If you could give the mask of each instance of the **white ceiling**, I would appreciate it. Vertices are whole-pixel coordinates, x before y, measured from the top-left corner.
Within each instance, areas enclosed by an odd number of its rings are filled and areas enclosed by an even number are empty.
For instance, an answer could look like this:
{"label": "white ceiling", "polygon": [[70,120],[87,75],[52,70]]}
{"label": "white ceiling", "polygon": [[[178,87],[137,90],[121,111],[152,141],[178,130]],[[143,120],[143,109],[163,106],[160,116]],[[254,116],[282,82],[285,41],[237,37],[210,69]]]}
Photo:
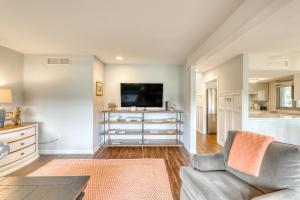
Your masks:
{"label": "white ceiling", "polygon": [[[244,0],[118,0],[4,0],[0,1],[0,44],[21,52],[31,54],[93,54],[106,63],[143,64],[182,64],[192,52],[212,34]],[[118,61],[114,58],[119,55],[124,57],[124,61]]]}
{"label": "white ceiling", "polygon": [[[205,71],[239,54],[243,53],[264,56],[271,58],[272,57],[277,57],[295,55],[300,55],[300,28],[299,24],[300,20],[300,0],[285,0],[286,4],[265,18],[261,17],[263,13],[258,13],[257,16],[262,18],[251,28],[246,32],[237,37],[229,44],[219,49],[212,55],[202,60],[202,62],[197,65],[199,71]],[[264,10],[270,9],[271,5]],[[279,0],[275,0],[274,2],[280,2]],[[262,70],[264,70],[264,66],[262,64]],[[293,66],[294,68],[298,68],[298,66]]]}

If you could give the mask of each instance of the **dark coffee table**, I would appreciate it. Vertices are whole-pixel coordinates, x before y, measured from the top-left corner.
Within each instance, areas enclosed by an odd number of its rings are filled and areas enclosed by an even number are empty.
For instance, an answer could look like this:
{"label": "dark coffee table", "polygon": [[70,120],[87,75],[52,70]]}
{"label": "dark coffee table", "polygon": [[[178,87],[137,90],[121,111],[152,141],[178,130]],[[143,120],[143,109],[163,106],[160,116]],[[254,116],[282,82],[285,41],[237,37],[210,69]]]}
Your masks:
{"label": "dark coffee table", "polygon": [[55,177],[52,176],[48,177],[0,177],[0,199],[19,200],[79,200],[83,198],[84,194],[84,190],[89,180],[90,176],[63,176]]}

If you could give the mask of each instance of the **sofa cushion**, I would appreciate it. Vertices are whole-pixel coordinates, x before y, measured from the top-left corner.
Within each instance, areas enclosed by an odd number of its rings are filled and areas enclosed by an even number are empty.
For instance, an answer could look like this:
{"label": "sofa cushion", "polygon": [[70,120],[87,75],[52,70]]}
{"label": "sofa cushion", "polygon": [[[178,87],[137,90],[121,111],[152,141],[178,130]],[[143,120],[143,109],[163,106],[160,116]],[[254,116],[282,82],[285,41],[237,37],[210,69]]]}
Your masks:
{"label": "sofa cushion", "polygon": [[209,154],[198,154],[194,155],[192,159],[191,166],[195,169],[199,170],[200,171],[212,171],[225,170],[224,154],[222,153],[213,153]]}
{"label": "sofa cushion", "polygon": [[248,183],[254,186],[263,192],[267,193],[278,190],[287,188],[294,189],[300,187],[300,147],[298,146],[283,143],[275,142],[271,143],[267,149],[264,156],[261,166],[260,173],[258,177],[251,176],[231,168],[227,165],[228,156],[236,131],[229,131],[224,148],[224,153],[226,170]]}
{"label": "sofa cushion", "polygon": [[188,199],[207,200],[248,200],[254,197],[258,196],[263,195],[263,193],[231,174],[225,171],[220,171],[204,172],[198,171],[190,167],[182,167],[180,170],[180,175],[182,182],[182,189],[186,193],[183,195],[190,198]]}

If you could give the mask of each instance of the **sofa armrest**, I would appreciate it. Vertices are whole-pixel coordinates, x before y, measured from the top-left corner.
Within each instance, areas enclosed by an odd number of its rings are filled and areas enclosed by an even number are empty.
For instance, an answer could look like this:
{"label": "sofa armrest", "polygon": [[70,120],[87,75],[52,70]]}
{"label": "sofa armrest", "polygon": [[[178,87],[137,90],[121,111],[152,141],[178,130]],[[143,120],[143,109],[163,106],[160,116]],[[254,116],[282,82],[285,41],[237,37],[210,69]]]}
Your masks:
{"label": "sofa armrest", "polygon": [[250,199],[253,200],[289,200],[287,199],[296,200],[300,200],[300,191],[296,190],[288,189],[284,189],[282,190],[270,193],[260,196]]}
{"label": "sofa armrest", "polygon": [[192,165],[193,168],[198,170],[201,171],[216,171],[225,170],[225,166],[224,157],[223,153],[215,153],[211,154],[205,154],[199,155],[201,154],[195,155],[193,156],[191,165]]}

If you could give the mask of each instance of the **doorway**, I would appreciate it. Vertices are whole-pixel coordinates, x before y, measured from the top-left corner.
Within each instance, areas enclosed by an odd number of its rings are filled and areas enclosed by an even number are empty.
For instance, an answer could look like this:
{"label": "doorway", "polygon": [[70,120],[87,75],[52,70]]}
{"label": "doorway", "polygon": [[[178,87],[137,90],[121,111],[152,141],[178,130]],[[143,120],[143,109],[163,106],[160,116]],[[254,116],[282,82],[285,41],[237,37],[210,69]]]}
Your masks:
{"label": "doorway", "polygon": [[217,133],[217,91],[217,81],[215,80],[211,81],[206,83],[206,133],[208,134],[212,134],[216,135]]}
{"label": "doorway", "polygon": [[196,141],[197,153],[200,153],[212,151],[216,151],[222,149],[220,145],[219,145],[217,141],[218,133],[218,91],[218,77],[211,77],[207,78],[201,74],[197,74],[196,85],[196,120],[197,124],[196,129],[197,130],[196,135]]}

